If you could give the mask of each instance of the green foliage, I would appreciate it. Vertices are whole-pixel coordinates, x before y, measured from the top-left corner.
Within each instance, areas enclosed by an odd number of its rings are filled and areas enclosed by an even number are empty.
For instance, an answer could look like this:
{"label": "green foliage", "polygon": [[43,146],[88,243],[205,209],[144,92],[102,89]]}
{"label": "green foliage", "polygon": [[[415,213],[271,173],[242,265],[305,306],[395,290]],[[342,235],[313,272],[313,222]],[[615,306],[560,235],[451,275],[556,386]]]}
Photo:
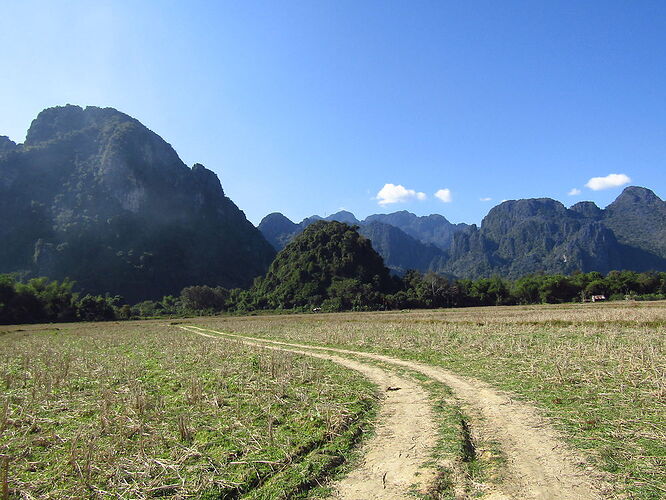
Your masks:
{"label": "green foliage", "polygon": [[373,249],[369,241],[358,233],[355,227],[343,223],[319,221],[311,225],[280,252],[271,265],[265,277],[256,280],[248,296],[242,297],[244,307],[250,305],[255,308],[290,309],[297,307],[318,307],[324,304],[331,310],[378,308],[382,294],[392,291],[394,284],[381,258]]}
{"label": "green foliage", "polygon": [[184,288],[181,292],[180,297],[181,304],[186,310],[199,312],[202,311],[209,311],[218,312],[226,310],[230,294],[227,289],[220,287],[213,288],[205,286],[192,286]]}
{"label": "green foliage", "polygon": [[116,317],[114,306],[118,299],[99,296],[85,295],[79,302],[79,318],[84,321],[106,321],[115,319]]}
{"label": "green foliage", "polygon": [[50,322],[88,321],[112,320],[117,318],[116,304],[120,301],[120,297],[107,297],[87,295],[82,298],[72,291],[74,283],[66,279],[62,282],[50,281],[46,278],[34,278],[25,283],[18,282],[12,275],[0,275],[0,324],[12,324]]}

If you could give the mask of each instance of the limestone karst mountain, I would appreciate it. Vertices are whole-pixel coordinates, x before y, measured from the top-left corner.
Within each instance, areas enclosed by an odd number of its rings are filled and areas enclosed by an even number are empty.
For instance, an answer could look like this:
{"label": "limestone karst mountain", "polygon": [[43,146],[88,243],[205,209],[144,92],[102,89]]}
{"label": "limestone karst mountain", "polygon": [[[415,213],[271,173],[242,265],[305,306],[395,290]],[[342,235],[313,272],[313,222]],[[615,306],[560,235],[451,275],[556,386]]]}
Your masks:
{"label": "limestone karst mountain", "polygon": [[169,144],[135,119],[112,108],[67,106],[43,110],[30,126],[25,143],[17,145],[5,138],[0,139],[0,272],[61,279],[68,277],[76,281],[78,289],[85,292],[119,294],[132,301],[177,293],[185,286],[195,284],[221,285],[226,287],[249,286],[254,277],[264,274],[276,252],[224,192],[216,175],[198,163],[189,169]]}
{"label": "limestone karst mountain", "polygon": [[[399,273],[409,269],[440,272],[466,278],[488,277],[497,274],[512,278],[531,273],[570,273],[578,270],[606,272],[615,269],[626,269],[639,271],[666,270],[666,203],[647,188],[632,186],[626,188],[618,198],[604,210],[589,202],[580,202],[568,208],[558,201],[546,198],[506,201],[491,209],[480,225],[452,224],[441,215],[420,217],[405,211],[388,214],[372,215],[359,222],[359,232],[369,238],[390,269]],[[270,214],[258,227],[276,248],[280,249],[314,220],[322,218],[313,216],[296,225],[281,214]],[[347,219],[358,220],[347,212],[342,215]],[[326,219],[337,221],[335,214]]]}

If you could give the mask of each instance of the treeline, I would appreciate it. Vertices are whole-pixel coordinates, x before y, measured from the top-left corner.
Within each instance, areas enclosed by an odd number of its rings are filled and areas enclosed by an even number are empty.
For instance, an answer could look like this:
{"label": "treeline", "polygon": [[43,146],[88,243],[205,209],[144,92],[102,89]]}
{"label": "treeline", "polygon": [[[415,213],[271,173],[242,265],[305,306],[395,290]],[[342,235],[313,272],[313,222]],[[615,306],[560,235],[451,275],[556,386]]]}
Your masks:
{"label": "treeline", "polygon": [[121,299],[117,297],[82,295],[72,292],[74,282],[67,280],[62,282],[50,281],[46,278],[34,278],[23,284],[10,275],[0,275],[0,324],[84,321],[113,320],[119,316],[117,304]]}
{"label": "treeline", "polygon": [[[300,296],[295,298],[297,302],[276,305],[259,285],[249,290],[233,290],[227,293],[224,302],[198,302],[199,310],[244,312],[266,309],[289,309],[305,311],[315,308],[330,312],[349,310],[383,310],[413,308],[438,308],[551,303],[582,302],[590,300],[593,295],[603,295],[610,300],[655,300],[666,299],[666,273],[622,271],[612,271],[605,276],[598,272],[576,273],[569,275],[529,275],[516,280],[509,280],[496,276],[491,278],[451,280],[434,273],[423,274],[416,271],[409,271],[401,278],[394,278],[387,292],[354,279],[334,280],[328,289],[329,297],[322,301],[320,295],[313,296],[309,301]],[[183,292],[193,289],[204,289],[208,287],[191,287]]]}
{"label": "treeline", "polygon": [[194,286],[183,289],[179,297],[167,296],[158,301],[144,301],[134,305],[123,303],[124,299],[118,296],[83,295],[72,291],[75,283],[67,279],[60,282],[43,277],[31,279],[24,283],[18,280],[12,275],[0,275],[0,324],[12,324],[91,321],[108,321],[197,314],[210,314],[228,310],[230,293],[224,288],[213,288],[205,286]]}
{"label": "treeline", "polygon": [[59,282],[40,277],[23,283],[8,275],[0,275],[0,324],[84,321],[100,321],[134,319],[154,317],[214,314],[225,312],[242,314],[263,310],[309,311],[318,307],[324,312],[456,307],[577,302],[588,301],[594,295],[603,295],[610,300],[666,300],[666,273],[622,271],[613,271],[604,276],[598,272],[576,273],[569,275],[529,275],[516,280],[507,280],[497,276],[492,278],[452,280],[434,273],[423,274],[416,271],[409,271],[401,278],[394,277],[384,291],[352,278],[334,280],[328,288],[329,294],[323,302],[321,295],[295,297],[296,302],[276,304],[261,285],[246,290],[204,286],[192,286],[184,288],[179,296],[167,296],[158,301],[144,301],[134,305],[124,304],[121,297],[82,295],[72,292],[74,283],[67,280]]}

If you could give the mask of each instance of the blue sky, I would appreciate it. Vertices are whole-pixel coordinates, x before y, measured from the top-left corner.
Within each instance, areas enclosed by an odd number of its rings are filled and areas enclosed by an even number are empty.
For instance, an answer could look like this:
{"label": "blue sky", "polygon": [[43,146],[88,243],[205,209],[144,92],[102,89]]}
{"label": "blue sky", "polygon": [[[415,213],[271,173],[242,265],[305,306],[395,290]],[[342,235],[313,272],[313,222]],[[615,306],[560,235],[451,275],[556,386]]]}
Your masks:
{"label": "blue sky", "polygon": [[490,208],[504,199],[552,197],[568,205],[590,199],[604,207],[620,193],[625,177],[611,178],[621,185],[595,191],[585,186],[591,178],[622,175],[666,198],[666,2],[660,1],[384,1],[175,2],[142,1],[29,1],[0,3],[0,42],[3,64],[0,79],[0,133],[21,142],[32,119],[43,108],[66,103],[115,107],[137,118],[173,145],[188,166],[198,161],[218,173],[225,191],[255,224],[271,211],[279,211],[296,221],[312,214],[328,215],[344,207],[359,216],[405,209],[420,214],[441,213],[453,222],[479,223]]}

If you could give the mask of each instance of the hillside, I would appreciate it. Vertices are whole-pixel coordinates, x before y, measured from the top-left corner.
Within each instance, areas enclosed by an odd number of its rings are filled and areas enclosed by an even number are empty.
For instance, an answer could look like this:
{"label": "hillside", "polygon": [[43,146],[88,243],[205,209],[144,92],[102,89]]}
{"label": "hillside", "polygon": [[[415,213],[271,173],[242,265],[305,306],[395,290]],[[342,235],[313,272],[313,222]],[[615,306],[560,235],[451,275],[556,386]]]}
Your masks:
{"label": "hillside", "polygon": [[[605,209],[601,209],[591,202],[580,202],[568,208],[558,201],[546,198],[506,201],[491,209],[480,225],[452,224],[441,215],[420,217],[405,211],[372,215],[361,221],[348,212],[334,214],[325,219],[355,221],[360,226],[359,231],[371,240],[375,249],[383,258],[390,269],[399,274],[411,268],[424,272],[432,270],[465,278],[489,277],[495,274],[515,278],[531,273],[562,273],[598,271],[604,273],[618,268],[639,271],[666,270],[666,204],[649,189],[633,186],[625,189],[615,201]],[[322,218],[314,216],[296,224],[280,214],[270,214],[258,227],[278,250],[313,221]]]}
{"label": "hillside", "polygon": [[388,268],[395,273],[401,274],[410,269],[414,269],[424,272],[441,269],[446,261],[445,249],[450,246],[453,234],[466,228],[466,224],[453,225],[441,215],[433,215],[425,217],[419,217],[406,211],[387,214],[371,215],[361,222],[349,211],[341,211],[324,218],[315,215],[307,218],[297,224],[293,222],[280,213],[272,213],[263,218],[258,227],[266,239],[279,251],[311,224],[320,220],[333,221],[359,226],[359,232],[371,241],[374,249],[380,254]]}
{"label": "hillside", "polygon": [[363,307],[364,303],[376,303],[378,294],[390,291],[394,284],[382,259],[373,249],[369,241],[347,224],[334,221],[319,221],[310,225],[279,253],[271,264],[265,277],[257,279],[250,293],[260,302],[255,307],[290,308],[311,305],[325,305],[331,309],[349,309],[353,307]]}
{"label": "hillside", "polygon": [[264,273],[275,254],[273,249],[225,194],[217,176],[199,163],[188,169],[170,145],[135,119],[112,108],[66,106],[46,109],[33,121],[24,144],[17,145],[5,138],[0,141],[0,240],[7,243],[0,246],[0,273],[17,272],[25,276],[47,276],[54,279],[70,278],[76,281],[78,289],[86,292],[120,294],[132,302],[177,293],[185,286],[195,284],[221,285],[226,287],[249,286],[254,278]]}
{"label": "hillside", "polygon": [[647,188],[631,186],[625,189],[613,203],[603,210],[590,202],[580,202],[568,209],[558,201],[546,198],[507,201],[493,208],[483,220],[480,228],[474,227],[454,235],[449,257],[444,269],[458,276],[471,277],[488,276],[495,273],[512,278],[535,272],[554,273],[570,273],[576,270],[606,272],[615,269],[625,269],[639,271],[666,270],[666,204]]}

